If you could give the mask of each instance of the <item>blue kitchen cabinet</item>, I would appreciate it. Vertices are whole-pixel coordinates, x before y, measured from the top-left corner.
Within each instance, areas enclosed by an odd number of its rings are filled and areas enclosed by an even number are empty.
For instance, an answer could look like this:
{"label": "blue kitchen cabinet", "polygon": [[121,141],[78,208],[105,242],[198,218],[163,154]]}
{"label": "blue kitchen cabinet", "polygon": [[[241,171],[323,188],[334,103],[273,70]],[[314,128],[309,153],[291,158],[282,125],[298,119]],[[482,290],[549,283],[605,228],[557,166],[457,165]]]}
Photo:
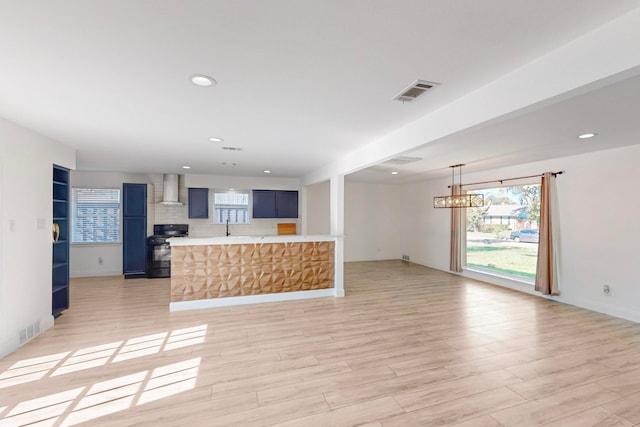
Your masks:
{"label": "blue kitchen cabinet", "polygon": [[266,190],[253,190],[253,218],[298,218],[298,191]]}
{"label": "blue kitchen cabinet", "polygon": [[275,218],[276,208],[276,203],[275,192],[270,190],[253,190],[252,194],[253,204],[253,218]]}
{"label": "blue kitchen cabinet", "polygon": [[122,195],[123,211],[123,274],[125,279],[146,277],[146,242],[147,226],[146,222],[147,198],[147,184],[128,183],[124,183]]}
{"label": "blue kitchen cabinet", "polygon": [[188,188],[188,217],[191,219],[207,219],[209,216],[209,188]]}
{"label": "blue kitchen cabinet", "polygon": [[276,191],[276,218],[298,218],[298,191]]}

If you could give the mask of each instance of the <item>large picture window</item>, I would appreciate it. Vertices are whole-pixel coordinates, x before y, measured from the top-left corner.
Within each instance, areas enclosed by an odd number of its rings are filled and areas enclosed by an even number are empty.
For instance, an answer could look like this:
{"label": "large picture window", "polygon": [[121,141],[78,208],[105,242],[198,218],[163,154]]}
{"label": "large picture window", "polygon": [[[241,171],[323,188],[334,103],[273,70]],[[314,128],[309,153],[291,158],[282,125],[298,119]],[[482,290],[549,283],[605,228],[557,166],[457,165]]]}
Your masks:
{"label": "large picture window", "polygon": [[467,212],[466,267],[532,281],[535,279],[538,244],[538,228],[540,217],[540,184],[530,184],[517,186],[481,189],[471,192],[484,194],[485,206],[480,208],[467,208]]}
{"label": "large picture window", "polygon": [[120,189],[72,188],[72,243],[118,243],[120,239]]}
{"label": "large picture window", "polygon": [[214,224],[226,224],[228,220],[228,224],[249,224],[249,193],[233,192],[220,193],[216,192],[214,195]]}

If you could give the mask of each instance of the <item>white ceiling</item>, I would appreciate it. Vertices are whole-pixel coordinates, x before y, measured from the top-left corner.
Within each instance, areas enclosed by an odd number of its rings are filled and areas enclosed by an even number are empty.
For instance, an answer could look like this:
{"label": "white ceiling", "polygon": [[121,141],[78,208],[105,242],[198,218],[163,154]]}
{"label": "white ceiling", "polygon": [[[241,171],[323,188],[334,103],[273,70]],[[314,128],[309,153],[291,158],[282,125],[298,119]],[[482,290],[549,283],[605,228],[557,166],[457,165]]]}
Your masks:
{"label": "white ceiling", "polygon": [[[120,0],[81,2],[66,0],[0,0],[0,115],[77,149],[78,169],[141,172],[183,172],[181,165],[190,165],[192,173],[258,176],[267,168],[276,176],[301,176],[375,140],[534,59],[640,6],[636,0],[456,0],[345,1],[341,0],[241,0]],[[637,110],[638,80],[579,97],[433,143],[421,156],[431,158],[435,152],[444,153],[437,164],[428,161],[406,165],[406,177],[447,167],[441,162],[476,164],[489,167],[569,154],[581,149],[573,135],[582,127],[577,118],[598,118],[603,104],[623,95]],[[598,127],[601,138],[588,144],[614,144],[639,130],[625,109],[616,113],[618,119]],[[415,102],[406,105],[390,99],[417,78],[439,82],[442,86]],[[202,89],[191,84],[188,77],[198,73],[212,75],[219,85]],[[222,151],[221,146],[243,147],[243,152]],[[224,143],[208,142],[210,136],[224,137]]]}
{"label": "white ceiling", "polygon": [[[515,112],[498,120],[475,127],[424,145],[399,157],[411,157],[418,160],[398,166],[389,161],[349,175],[349,179],[366,182],[387,183],[402,183],[451,175],[450,166],[462,163],[464,173],[532,162],[636,144],[640,144],[640,76],[633,76],[587,92],[541,106],[528,108],[526,112]],[[580,140],[577,136],[585,133],[597,133],[594,138]],[[397,175],[390,174],[397,170]]]}

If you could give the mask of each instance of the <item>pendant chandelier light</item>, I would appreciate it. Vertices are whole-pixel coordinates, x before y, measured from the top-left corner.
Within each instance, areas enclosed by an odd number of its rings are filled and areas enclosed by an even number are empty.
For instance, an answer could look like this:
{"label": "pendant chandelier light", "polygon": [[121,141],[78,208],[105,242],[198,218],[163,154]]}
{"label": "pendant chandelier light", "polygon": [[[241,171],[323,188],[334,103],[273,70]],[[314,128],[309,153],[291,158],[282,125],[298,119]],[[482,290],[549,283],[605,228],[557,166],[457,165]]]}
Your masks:
{"label": "pendant chandelier light", "polygon": [[461,169],[464,164],[451,165],[450,167],[452,171],[451,195],[443,196],[435,196],[433,202],[434,208],[459,208],[480,207],[484,207],[484,194],[454,194],[455,184],[454,180],[455,176],[455,170],[458,169],[459,173],[459,181],[460,189],[462,185]]}

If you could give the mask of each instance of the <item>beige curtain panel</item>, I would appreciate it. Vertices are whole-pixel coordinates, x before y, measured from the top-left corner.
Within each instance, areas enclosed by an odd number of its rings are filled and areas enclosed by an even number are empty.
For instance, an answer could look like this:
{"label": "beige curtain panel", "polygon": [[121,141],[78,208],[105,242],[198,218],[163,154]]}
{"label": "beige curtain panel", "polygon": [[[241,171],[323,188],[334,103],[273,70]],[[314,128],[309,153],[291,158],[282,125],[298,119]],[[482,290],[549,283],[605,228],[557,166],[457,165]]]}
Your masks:
{"label": "beige curtain panel", "polygon": [[546,295],[559,295],[558,283],[557,242],[557,233],[554,233],[556,219],[555,211],[557,210],[555,180],[554,173],[548,172],[542,175],[541,190],[539,237],[538,254],[535,284],[535,290]]}
{"label": "beige curtain panel", "polygon": [[[451,231],[450,254],[450,271],[458,272],[462,272],[463,261],[462,260],[462,252],[464,227],[463,220],[464,220],[463,209],[457,208],[451,208]],[[451,193],[453,196],[462,194],[462,186],[458,184],[451,186]]]}

